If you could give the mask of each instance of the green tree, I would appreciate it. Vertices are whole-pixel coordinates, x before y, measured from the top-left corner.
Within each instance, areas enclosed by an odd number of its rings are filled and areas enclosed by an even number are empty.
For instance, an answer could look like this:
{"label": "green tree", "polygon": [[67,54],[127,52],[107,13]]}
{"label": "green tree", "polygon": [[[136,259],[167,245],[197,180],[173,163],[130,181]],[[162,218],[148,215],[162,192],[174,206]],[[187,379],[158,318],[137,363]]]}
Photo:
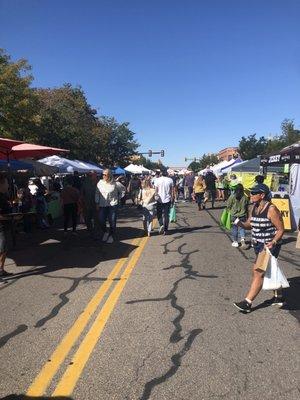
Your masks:
{"label": "green tree", "polygon": [[282,122],[281,127],[282,133],[281,137],[283,142],[284,142],[284,146],[288,146],[300,140],[300,130],[295,129],[294,122],[293,120],[286,119]]}
{"label": "green tree", "polygon": [[0,136],[22,140],[31,141],[34,137],[36,127],[39,121],[37,110],[38,99],[33,90],[30,86],[34,77],[30,74],[31,67],[25,59],[21,59],[15,62],[11,61],[10,56],[2,49],[0,49]]}
{"label": "green tree", "polygon": [[197,172],[201,170],[202,169],[201,166],[200,162],[194,161],[190,163],[188,167],[188,169],[189,169],[196,173]]}
{"label": "green tree", "polygon": [[159,159],[157,162],[153,161],[149,158],[147,158],[142,155],[141,154],[139,160],[135,161],[134,164],[141,165],[142,165],[146,168],[152,170],[160,169],[160,170],[164,169],[168,169],[167,165],[166,167]]}
{"label": "green tree", "polygon": [[80,87],[74,87],[67,84],[62,87],[51,89],[36,89],[35,92],[39,100],[39,109],[40,123],[36,139],[38,143],[45,145],[69,149],[70,151],[70,157],[88,160],[95,160],[95,154],[97,146],[97,121],[96,112],[87,102],[84,92]]}
{"label": "green tree", "polygon": [[294,122],[293,120],[286,119],[282,122],[281,127],[281,134],[274,137],[272,139],[268,141],[266,150],[266,154],[272,153],[277,151],[298,141],[300,141],[300,130],[295,129]]}
{"label": "green tree", "polygon": [[129,123],[126,122],[119,124],[114,118],[102,116],[98,121],[98,126],[96,131],[97,139],[96,157],[98,162],[107,166],[112,166],[116,165],[125,166],[129,163],[132,156],[136,154],[136,150],[140,146],[134,138],[134,132],[129,129]]}
{"label": "green tree", "polygon": [[240,153],[242,159],[244,160],[248,160],[256,157],[259,155],[265,154],[267,146],[267,140],[263,136],[258,139],[256,138],[256,134],[252,134],[247,137],[242,136],[242,137],[239,143],[239,155]]}
{"label": "green tree", "polygon": [[208,165],[213,165],[218,163],[219,161],[217,155],[213,153],[209,153],[211,154],[203,154],[203,156],[201,157],[199,162],[200,166],[200,170],[204,169]]}

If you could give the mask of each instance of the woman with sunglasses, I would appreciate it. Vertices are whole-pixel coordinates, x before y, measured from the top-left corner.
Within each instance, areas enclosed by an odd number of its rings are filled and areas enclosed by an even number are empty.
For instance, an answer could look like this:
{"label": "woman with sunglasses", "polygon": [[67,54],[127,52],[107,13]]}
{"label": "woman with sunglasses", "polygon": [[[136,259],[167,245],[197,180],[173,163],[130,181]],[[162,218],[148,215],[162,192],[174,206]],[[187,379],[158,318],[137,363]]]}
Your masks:
{"label": "woman with sunglasses", "polygon": [[[101,228],[104,232],[102,240],[108,243],[113,243],[116,229],[117,212],[117,208],[121,198],[125,196],[126,188],[119,182],[114,181],[113,176],[111,170],[107,169],[103,171],[103,178],[98,182],[95,197],[96,208],[99,213],[99,220]],[[107,231],[107,219],[109,223],[109,231]]]}
{"label": "woman with sunglasses", "polygon": [[[270,202],[270,191],[267,185],[260,183],[251,189],[251,195],[250,200],[253,205],[252,209],[246,222],[239,221],[235,222],[244,229],[251,230],[254,250],[257,256],[257,261],[259,260],[258,255],[264,251],[266,246],[274,257],[278,257],[281,245],[280,242],[284,232],[283,220],[280,212],[277,207]],[[244,300],[233,304],[242,312],[250,312],[251,310],[252,303],[259,293],[263,285],[264,271],[255,263],[253,267],[251,286]],[[275,292],[275,296],[269,301],[272,304],[282,305],[283,301],[282,297],[277,297],[277,292]]]}

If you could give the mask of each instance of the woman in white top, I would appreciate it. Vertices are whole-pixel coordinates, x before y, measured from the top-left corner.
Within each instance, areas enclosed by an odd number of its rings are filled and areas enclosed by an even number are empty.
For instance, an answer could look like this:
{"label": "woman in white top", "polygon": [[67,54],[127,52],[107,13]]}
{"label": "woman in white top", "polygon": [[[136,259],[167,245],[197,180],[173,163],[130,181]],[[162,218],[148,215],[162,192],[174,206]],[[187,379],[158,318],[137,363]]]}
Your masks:
{"label": "woman in white top", "polygon": [[144,228],[148,235],[149,236],[151,235],[153,216],[154,216],[156,200],[155,202],[155,191],[156,190],[151,187],[151,181],[147,179],[145,179],[142,185],[142,189],[140,190],[139,197],[139,202],[142,207],[143,215]]}
{"label": "woman in white top", "polygon": [[[108,243],[112,243],[114,240],[114,236],[116,229],[117,211],[117,207],[121,198],[124,197],[126,189],[120,182],[115,182],[113,178],[112,172],[108,169],[103,171],[103,178],[98,182],[96,191],[95,198],[96,207],[99,212],[99,220],[101,228],[104,233],[102,240]],[[108,219],[109,225],[109,231],[107,231],[106,225]]]}

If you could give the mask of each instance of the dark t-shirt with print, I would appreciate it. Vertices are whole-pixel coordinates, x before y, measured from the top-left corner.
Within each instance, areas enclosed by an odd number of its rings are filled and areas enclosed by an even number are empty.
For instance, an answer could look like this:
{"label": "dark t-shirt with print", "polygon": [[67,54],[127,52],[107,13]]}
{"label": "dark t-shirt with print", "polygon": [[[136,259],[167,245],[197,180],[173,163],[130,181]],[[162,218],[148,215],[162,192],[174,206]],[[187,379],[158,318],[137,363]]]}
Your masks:
{"label": "dark t-shirt with print", "polygon": [[[11,208],[9,203],[7,194],[4,193],[0,193],[0,215],[4,215],[9,213],[11,212]],[[7,222],[3,220],[0,220],[0,230],[7,228]]]}

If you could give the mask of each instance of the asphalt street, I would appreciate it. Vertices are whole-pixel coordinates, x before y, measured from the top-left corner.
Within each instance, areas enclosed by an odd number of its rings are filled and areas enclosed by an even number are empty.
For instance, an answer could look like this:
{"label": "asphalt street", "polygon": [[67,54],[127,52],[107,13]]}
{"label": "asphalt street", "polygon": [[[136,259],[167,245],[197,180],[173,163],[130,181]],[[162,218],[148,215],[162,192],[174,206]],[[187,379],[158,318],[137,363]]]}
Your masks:
{"label": "asphalt street", "polygon": [[61,230],[53,229],[18,238],[17,247],[9,253],[6,269],[15,274],[0,286],[1,314],[0,339],[0,397],[6,399],[55,398],[81,400],[85,399],[118,400],[156,400],[279,399],[296,400],[300,399],[299,364],[300,253],[295,248],[295,235],[286,234],[279,260],[291,286],[284,291],[287,302],[281,309],[277,306],[269,306],[265,301],[273,295],[269,292],[261,292],[250,314],[242,314],[233,306],[233,302],[242,300],[249,285],[254,254],[252,249],[244,250],[232,248],[229,235],[219,227],[220,208],[199,212],[195,204],[179,203],[177,209],[178,221],[170,225],[170,235],[158,235],[157,228],[150,238],[143,236],[141,219],[135,207],[127,206],[121,210],[118,224],[119,240],[110,245],[91,240],[83,228],[76,237],[63,238]]}

